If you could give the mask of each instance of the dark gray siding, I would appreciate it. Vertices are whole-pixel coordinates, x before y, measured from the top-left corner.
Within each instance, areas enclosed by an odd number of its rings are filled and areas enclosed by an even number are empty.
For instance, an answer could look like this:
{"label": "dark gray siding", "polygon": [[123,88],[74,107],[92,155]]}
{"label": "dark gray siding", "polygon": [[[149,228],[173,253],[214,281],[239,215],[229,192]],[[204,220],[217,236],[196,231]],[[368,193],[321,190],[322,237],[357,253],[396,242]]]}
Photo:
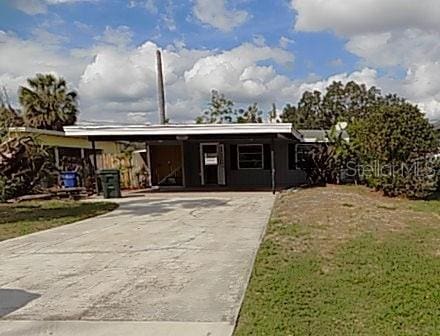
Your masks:
{"label": "dark gray siding", "polygon": [[278,139],[275,143],[275,158],[276,178],[276,182],[277,186],[287,187],[297,186],[306,183],[306,175],[302,170],[298,169],[293,170],[289,170],[288,160],[289,156],[288,149],[289,142]]}
{"label": "dark gray siding", "polygon": [[200,167],[200,160],[199,143],[188,142],[184,142],[184,154],[185,182],[187,187],[197,187],[201,186]]}
{"label": "dark gray siding", "polygon": [[[228,140],[188,141],[184,142],[184,150],[185,178],[187,187],[200,187],[201,183],[200,152],[199,154],[200,143],[207,142],[218,142],[225,145],[225,165],[226,183],[228,187],[271,188],[271,169],[264,169],[260,170],[246,169],[240,170],[231,166],[231,155],[236,155],[236,148],[234,145],[250,143],[259,144],[272,144],[271,138],[263,140],[244,140],[236,141]],[[302,184],[305,182],[305,174],[300,170],[289,170],[288,163],[288,140],[276,139],[274,142],[275,155],[276,183],[277,187],[285,188]]]}

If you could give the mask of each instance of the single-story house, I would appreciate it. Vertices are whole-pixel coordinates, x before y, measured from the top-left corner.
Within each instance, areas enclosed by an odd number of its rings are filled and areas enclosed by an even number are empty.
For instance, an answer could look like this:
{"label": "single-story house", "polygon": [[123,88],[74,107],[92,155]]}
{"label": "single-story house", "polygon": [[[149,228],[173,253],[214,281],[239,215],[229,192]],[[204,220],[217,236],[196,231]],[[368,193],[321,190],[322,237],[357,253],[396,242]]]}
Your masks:
{"label": "single-story house", "polygon": [[262,124],[219,124],[199,125],[195,124],[179,125],[135,125],[69,126],[64,128],[66,137],[87,138],[95,149],[97,143],[121,141],[144,144],[144,158],[148,172],[148,178],[150,186],[168,186],[197,189],[277,189],[303,184],[306,180],[305,173],[296,166],[296,145],[303,142],[303,135],[287,123],[280,123]]}

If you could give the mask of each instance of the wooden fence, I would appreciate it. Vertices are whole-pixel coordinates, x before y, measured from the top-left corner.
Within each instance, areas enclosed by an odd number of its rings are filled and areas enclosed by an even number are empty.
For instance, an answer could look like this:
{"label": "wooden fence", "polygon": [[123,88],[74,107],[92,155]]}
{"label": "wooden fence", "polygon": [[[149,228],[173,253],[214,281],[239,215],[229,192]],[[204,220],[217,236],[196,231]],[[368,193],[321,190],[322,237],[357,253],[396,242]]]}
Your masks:
{"label": "wooden fence", "polygon": [[139,176],[143,166],[145,168],[145,163],[141,156],[137,153],[127,154],[112,154],[105,153],[97,155],[97,169],[117,169],[120,171],[121,183],[121,188],[126,189],[136,189],[141,187],[141,182]]}

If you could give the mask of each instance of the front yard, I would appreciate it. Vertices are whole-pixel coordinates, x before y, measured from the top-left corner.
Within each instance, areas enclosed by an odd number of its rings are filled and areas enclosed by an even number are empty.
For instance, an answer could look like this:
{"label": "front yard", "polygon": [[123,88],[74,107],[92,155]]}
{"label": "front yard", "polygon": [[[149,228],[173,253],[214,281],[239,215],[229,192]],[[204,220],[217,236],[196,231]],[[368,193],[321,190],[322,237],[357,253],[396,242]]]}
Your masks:
{"label": "front yard", "polygon": [[281,194],[277,200],[267,232],[258,254],[250,283],[240,315],[235,335],[436,335],[440,329],[440,201],[420,202],[385,198],[364,188],[344,186],[331,186]]}
{"label": "front yard", "polygon": [[34,202],[26,202],[15,204],[0,204],[0,241],[39,231],[75,222],[84,219],[106,213],[116,208],[117,204],[103,202],[89,203],[85,203],[74,201],[36,201]]}

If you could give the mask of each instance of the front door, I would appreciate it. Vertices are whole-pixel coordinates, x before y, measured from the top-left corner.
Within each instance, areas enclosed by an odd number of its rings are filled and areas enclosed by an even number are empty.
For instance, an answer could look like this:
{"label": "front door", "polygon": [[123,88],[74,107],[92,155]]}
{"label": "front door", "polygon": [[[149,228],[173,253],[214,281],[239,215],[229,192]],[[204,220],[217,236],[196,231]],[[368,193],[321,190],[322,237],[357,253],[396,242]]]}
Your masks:
{"label": "front door", "polygon": [[202,185],[225,185],[225,177],[224,154],[224,145],[216,143],[205,143],[200,145],[200,152],[202,179]]}

